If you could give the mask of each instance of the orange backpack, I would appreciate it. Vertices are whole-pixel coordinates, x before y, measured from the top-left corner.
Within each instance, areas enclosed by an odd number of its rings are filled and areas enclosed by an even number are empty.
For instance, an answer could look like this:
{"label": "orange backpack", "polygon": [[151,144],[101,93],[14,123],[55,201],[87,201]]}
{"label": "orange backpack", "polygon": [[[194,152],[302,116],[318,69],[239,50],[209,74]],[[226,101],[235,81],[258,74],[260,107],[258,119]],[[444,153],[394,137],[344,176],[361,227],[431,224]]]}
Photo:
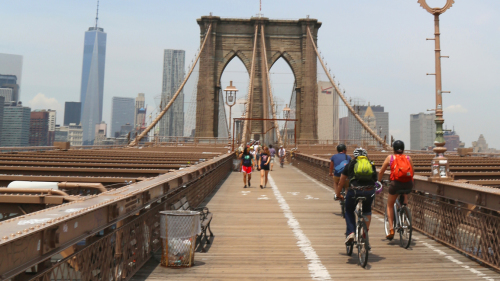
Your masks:
{"label": "orange backpack", "polygon": [[395,155],[391,155],[390,165],[391,169],[390,179],[393,181],[395,180],[401,182],[408,182],[412,180],[414,175],[414,171],[413,170],[408,156],[401,154],[397,154]]}

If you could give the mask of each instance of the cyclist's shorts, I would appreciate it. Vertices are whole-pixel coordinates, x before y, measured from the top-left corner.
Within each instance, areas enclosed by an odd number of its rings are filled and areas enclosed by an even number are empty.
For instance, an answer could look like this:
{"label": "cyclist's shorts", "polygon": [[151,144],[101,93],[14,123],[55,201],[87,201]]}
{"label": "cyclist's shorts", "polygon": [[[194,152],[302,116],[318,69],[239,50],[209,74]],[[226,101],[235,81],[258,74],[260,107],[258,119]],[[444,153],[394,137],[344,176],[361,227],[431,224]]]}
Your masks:
{"label": "cyclist's shorts", "polygon": [[[334,176],[333,175],[333,179],[334,183],[338,184],[340,180],[340,177]],[[349,180],[346,180],[344,186],[344,187],[346,190],[349,186]]]}
{"label": "cyclist's shorts", "polygon": [[413,181],[406,182],[392,181],[391,182],[389,188],[389,193],[390,195],[403,194],[407,194],[411,192],[413,188]]}
{"label": "cyclist's shorts", "polygon": [[247,174],[251,174],[252,172],[252,167],[250,166],[242,166],[242,172]]}

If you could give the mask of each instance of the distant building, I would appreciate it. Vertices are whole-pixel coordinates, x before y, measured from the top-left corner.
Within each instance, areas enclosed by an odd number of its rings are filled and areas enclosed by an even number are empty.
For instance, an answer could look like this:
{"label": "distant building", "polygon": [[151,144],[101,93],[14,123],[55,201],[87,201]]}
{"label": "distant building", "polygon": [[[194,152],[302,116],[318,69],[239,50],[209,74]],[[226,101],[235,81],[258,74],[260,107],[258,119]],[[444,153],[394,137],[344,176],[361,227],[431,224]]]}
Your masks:
{"label": "distant building", "polygon": [[488,143],[486,142],[485,137],[481,134],[478,139],[477,141],[472,142],[473,150],[473,152],[478,153],[498,153],[498,150],[494,148],[489,147]]}
{"label": "distant building", "polygon": [[61,132],[61,127],[60,125],[56,125],[55,129],[55,133],[54,142],[67,142],[68,140],[68,130],[62,131]]}
{"label": "distant building", "polygon": [[80,124],[81,112],[81,102],[65,102],[64,122],[63,121],[64,126],[68,126],[71,123],[78,124],[76,125]]}
{"label": "distant building", "polygon": [[[5,102],[5,98],[2,96],[0,96],[0,141],[1,139],[2,132],[3,126],[4,110]],[[0,145],[1,147],[1,142]]]}
{"label": "distant building", "polygon": [[10,147],[16,147],[27,146],[29,145],[30,129],[30,123],[31,109],[28,107],[24,107],[20,104],[17,106],[5,106],[3,114],[3,125],[0,142],[1,146]]}
{"label": "distant building", "polygon": [[105,67],[106,45],[107,35],[102,28],[98,27],[96,19],[96,27],[90,27],[85,33],[82,72],[80,101],[81,103],[81,121],[83,132],[83,140],[85,145],[93,144],[95,135],[95,125],[101,123],[102,119],[103,105],[103,97],[104,79]]}
{"label": "distant building", "polygon": [[[389,137],[389,113],[384,111],[384,107],[379,105],[373,106],[369,104],[366,106],[359,103],[352,106],[358,115],[362,118],[365,123],[371,123],[371,128],[377,135],[383,139],[386,138],[388,143]],[[351,112],[348,112],[348,135],[347,139],[351,141],[357,142],[361,145],[363,142],[367,142],[372,145],[376,144],[372,137],[364,129],[359,122]],[[370,111],[368,115],[366,114],[368,109],[370,107]]]}
{"label": "distant building", "polygon": [[56,111],[54,110],[50,110],[49,108],[48,112],[49,116],[48,129],[48,137],[47,144],[48,146],[52,146],[54,142],[55,136],[56,117]]}
{"label": "distant building", "polygon": [[146,116],[140,115],[139,110],[145,108],[145,94],[143,93],[139,93],[135,100],[135,106],[134,123],[130,123],[132,124],[134,128],[140,128],[143,122],[144,122],[144,117]]}
{"label": "distant building", "polygon": [[444,132],[445,146],[447,149],[447,151],[455,151],[459,148],[461,144],[459,134],[458,136],[454,130],[451,131],[446,131]]}
{"label": "distant building", "polygon": [[47,146],[48,137],[49,119],[49,112],[36,110],[31,112],[30,122],[29,141],[29,146]]}
{"label": "distant building", "polygon": [[345,143],[348,138],[349,129],[348,124],[348,118],[347,116],[339,119],[339,139],[340,141]]}
{"label": "distant building", "polygon": [[[185,60],[185,50],[178,50],[166,49],[164,50],[163,75],[161,101],[162,106],[165,106],[172,98],[180,86],[184,78]],[[184,93],[181,91],[172,106],[160,121],[159,128],[159,137],[172,136],[184,136]]]}
{"label": "distant building", "polygon": [[335,89],[331,83],[323,81],[318,81],[318,125],[318,140],[339,140],[339,122],[338,99],[338,95]]}
{"label": "distant building", "polygon": [[17,76],[13,75],[1,74],[0,72],[0,88],[5,89],[11,89],[10,93],[10,101],[14,101],[15,102],[19,101],[19,88]]}
{"label": "distant building", "polygon": [[419,150],[426,149],[434,146],[434,141],[436,137],[436,126],[434,120],[436,115],[432,113],[428,114],[422,113],[417,114],[410,114],[410,150]]}
{"label": "distant building", "polygon": [[119,97],[113,97],[112,100],[111,126],[111,136],[115,136],[115,134],[120,132],[122,126],[126,124],[133,124],[134,120],[136,116],[136,110],[135,112],[136,103],[133,98]]}
{"label": "distant building", "polygon": [[107,134],[107,125],[104,120],[100,123],[95,125],[95,135],[100,134],[104,135],[105,138]]}
{"label": "distant building", "polygon": [[67,141],[69,141],[71,146],[82,146],[83,144],[83,130],[81,125],[78,125],[74,123],[71,123],[67,126],[60,126],[58,135],[61,136],[65,133],[61,133],[63,132],[67,132]]}
{"label": "distant building", "polygon": [[115,138],[121,137],[125,137],[130,133],[132,132],[134,128],[133,127],[131,124],[127,123],[127,124],[121,126],[120,131],[117,136],[115,133]]}
{"label": "distant building", "polygon": [[8,54],[0,53],[0,76],[5,75],[11,75],[16,77],[16,83],[2,83],[0,78],[0,88],[5,88],[5,84],[9,84],[9,87],[12,87],[14,91],[13,92],[12,101],[16,102],[20,100],[20,91],[22,76],[23,56],[19,55]]}
{"label": "distant building", "polygon": [[13,89],[11,88],[0,88],[0,96],[3,97],[4,97],[4,103],[6,103],[10,104],[12,101]]}

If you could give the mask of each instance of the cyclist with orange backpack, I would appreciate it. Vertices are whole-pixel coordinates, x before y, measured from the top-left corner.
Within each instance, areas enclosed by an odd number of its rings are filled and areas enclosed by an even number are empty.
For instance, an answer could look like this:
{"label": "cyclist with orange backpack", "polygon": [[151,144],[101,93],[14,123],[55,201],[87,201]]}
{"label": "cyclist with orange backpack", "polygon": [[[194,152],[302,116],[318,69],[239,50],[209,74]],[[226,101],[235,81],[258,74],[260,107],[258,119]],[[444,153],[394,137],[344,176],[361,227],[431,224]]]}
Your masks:
{"label": "cyclist with orange backpack", "polygon": [[398,140],[393,143],[394,154],[387,156],[379,172],[378,178],[379,182],[382,181],[382,178],[387,168],[390,167],[390,180],[391,180],[387,202],[387,210],[390,232],[386,237],[387,239],[392,240],[394,236],[393,222],[394,220],[394,209],[393,207],[399,195],[404,193],[404,205],[408,205],[408,195],[413,188],[414,184],[413,180],[414,172],[414,166],[411,158],[404,154],[404,141]]}

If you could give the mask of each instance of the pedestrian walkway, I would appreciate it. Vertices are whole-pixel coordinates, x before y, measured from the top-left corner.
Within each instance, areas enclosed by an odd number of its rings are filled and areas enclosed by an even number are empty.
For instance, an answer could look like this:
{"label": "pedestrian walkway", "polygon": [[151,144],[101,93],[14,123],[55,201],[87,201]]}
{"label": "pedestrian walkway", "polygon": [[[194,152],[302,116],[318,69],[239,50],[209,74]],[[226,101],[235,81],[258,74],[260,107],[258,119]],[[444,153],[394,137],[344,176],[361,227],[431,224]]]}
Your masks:
{"label": "pedestrian walkway", "polygon": [[215,215],[211,225],[215,236],[205,253],[195,253],[195,267],[176,269],[162,267],[152,258],[131,280],[313,280],[500,280],[499,274],[414,231],[414,242],[407,251],[399,246],[399,240],[386,241],[383,226],[383,216],[374,212],[373,222],[369,232],[372,249],[365,270],[357,265],[356,248],[352,257],[346,256],[344,242],[345,222],[340,215],[339,203],[333,201],[332,189],[316,181],[292,166],[286,164],[285,168],[276,168],[270,174],[267,189],[259,189],[259,177],[254,173],[251,188],[244,189],[241,173],[233,172],[213,196],[206,200],[207,205]]}

